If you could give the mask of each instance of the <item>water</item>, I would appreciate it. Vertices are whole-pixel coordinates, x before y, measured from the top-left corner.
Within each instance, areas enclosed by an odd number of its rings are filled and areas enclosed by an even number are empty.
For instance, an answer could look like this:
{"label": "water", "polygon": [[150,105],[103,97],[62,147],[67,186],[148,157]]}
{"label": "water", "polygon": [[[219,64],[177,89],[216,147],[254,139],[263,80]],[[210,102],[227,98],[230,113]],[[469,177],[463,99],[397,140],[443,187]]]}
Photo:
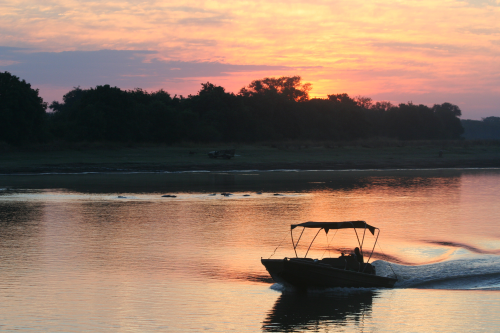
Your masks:
{"label": "water", "polygon": [[[125,332],[187,332],[191,331],[234,332],[366,332],[382,331],[405,332],[495,332],[500,326],[500,210],[497,197],[500,189],[500,170],[412,170],[406,171],[264,172],[48,175],[0,176],[0,331],[89,332],[102,331]],[[364,220],[382,230],[373,258],[379,274],[397,274],[399,279],[395,289],[334,289],[299,293],[272,283],[259,258],[293,256],[289,234],[289,224],[310,221]],[[351,249],[355,238],[350,230],[319,234],[310,256],[320,258]],[[303,237],[298,252],[303,256],[314,233]],[[367,235],[366,246],[373,246]],[[225,198],[220,192],[233,193]],[[166,199],[165,194],[177,195]]]}

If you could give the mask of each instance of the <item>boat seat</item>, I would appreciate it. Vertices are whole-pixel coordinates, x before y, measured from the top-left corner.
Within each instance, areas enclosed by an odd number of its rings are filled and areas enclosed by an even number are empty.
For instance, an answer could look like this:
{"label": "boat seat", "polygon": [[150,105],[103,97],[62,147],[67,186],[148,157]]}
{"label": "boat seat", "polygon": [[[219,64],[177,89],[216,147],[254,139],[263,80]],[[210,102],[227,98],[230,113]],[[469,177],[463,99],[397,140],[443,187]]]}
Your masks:
{"label": "boat seat", "polygon": [[347,264],[346,259],[344,258],[323,258],[321,261],[325,263],[330,265],[335,268],[345,269]]}
{"label": "boat seat", "polygon": [[375,274],[375,268],[370,264],[366,264],[366,268],[363,268],[365,264],[360,264],[354,257],[348,256],[336,258],[324,258],[320,261],[335,268],[342,269],[346,269],[354,271],[362,271],[364,269],[364,273],[371,274]]}

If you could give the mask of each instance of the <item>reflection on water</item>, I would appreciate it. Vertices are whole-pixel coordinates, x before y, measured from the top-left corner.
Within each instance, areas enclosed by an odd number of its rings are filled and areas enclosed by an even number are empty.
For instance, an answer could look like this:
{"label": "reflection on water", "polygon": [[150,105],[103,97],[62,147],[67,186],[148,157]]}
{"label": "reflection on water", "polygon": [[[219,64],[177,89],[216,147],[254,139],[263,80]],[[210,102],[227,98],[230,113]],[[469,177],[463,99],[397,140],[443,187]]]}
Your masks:
{"label": "reflection on water", "polygon": [[316,331],[341,329],[348,322],[362,328],[365,322],[371,315],[373,298],[377,297],[378,292],[369,290],[344,290],[340,288],[322,292],[296,293],[285,292],[281,294],[263,322],[262,330],[265,332],[297,332],[314,329]]}
{"label": "reflection on water", "polygon": [[[62,189],[82,193],[144,193],[197,192],[201,193],[224,192],[300,192],[340,190],[349,191],[358,189],[376,187],[380,189],[395,189],[399,188],[418,189],[441,187],[459,187],[461,177],[465,171],[453,170],[436,170],[416,171],[409,170],[405,171],[357,171],[335,172],[316,171],[312,172],[245,172],[181,173],[94,174],[78,175],[69,175],[59,174],[15,176],[0,175],[0,196],[5,190],[14,189]],[[468,173],[477,173],[477,171],[468,171]]]}
{"label": "reflection on water", "polygon": [[[467,331],[470,326],[485,331],[500,324],[496,318],[500,305],[500,242],[498,194],[500,190],[500,170],[464,170],[428,171],[209,173],[165,174],[0,176],[0,326],[0,330],[67,332],[114,331],[283,331],[432,331],[428,318],[453,324],[434,323],[444,332]],[[401,280],[393,290],[296,294],[276,289],[259,259],[269,257],[280,242],[284,241],[272,258],[295,256],[290,240],[290,224],[311,221],[364,220],[381,229],[380,246],[375,249],[376,270],[382,274],[390,261]],[[319,249],[310,251],[312,257],[338,256],[341,248],[356,236],[320,233],[316,241]],[[304,236],[298,251],[303,254],[307,251],[308,236]],[[164,198],[162,194],[173,194],[177,197]],[[231,196],[222,196],[220,192],[231,192]],[[466,314],[472,306],[475,312]]]}
{"label": "reflection on water", "polygon": [[44,204],[39,202],[19,202],[5,203],[0,201],[0,259],[2,264],[8,269],[16,270],[17,266],[11,266],[12,263],[21,263],[23,268],[32,265],[38,265],[39,259],[40,236],[44,231],[39,222],[43,218],[44,210]]}

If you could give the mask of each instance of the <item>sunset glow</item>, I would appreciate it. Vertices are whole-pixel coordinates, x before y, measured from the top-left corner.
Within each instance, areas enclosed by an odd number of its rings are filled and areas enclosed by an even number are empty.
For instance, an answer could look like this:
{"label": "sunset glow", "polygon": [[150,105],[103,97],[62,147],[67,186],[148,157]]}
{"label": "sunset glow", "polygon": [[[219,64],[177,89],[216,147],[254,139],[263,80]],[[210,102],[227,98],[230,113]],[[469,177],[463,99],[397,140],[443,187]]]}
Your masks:
{"label": "sunset glow", "polygon": [[0,3],[0,71],[8,71],[37,87],[46,101],[58,100],[74,86],[89,87],[108,83],[126,89],[138,87],[150,90],[163,88],[172,94],[196,94],[202,82],[210,81],[235,92],[255,79],[274,76],[298,75],[313,85],[312,96],[321,97],[335,93],[370,96],[375,100],[389,100],[395,103],[406,102],[429,104],[449,102],[459,105],[465,118],[479,119],[491,115],[499,116],[500,65],[497,60],[500,48],[500,1],[488,0],[401,1],[397,0],[365,1],[352,0],[322,1],[186,1],[178,2],[154,1],[137,1],[5,0]]}

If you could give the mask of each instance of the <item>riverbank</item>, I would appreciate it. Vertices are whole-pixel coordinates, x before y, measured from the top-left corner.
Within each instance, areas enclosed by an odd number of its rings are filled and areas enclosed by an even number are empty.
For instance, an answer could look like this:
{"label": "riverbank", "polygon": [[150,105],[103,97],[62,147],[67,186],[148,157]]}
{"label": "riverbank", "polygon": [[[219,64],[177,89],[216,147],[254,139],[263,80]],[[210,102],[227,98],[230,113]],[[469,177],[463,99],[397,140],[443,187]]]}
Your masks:
{"label": "riverbank", "polygon": [[[326,144],[292,143],[249,145],[211,145],[147,146],[124,147],[116,146],[94,146],[51,149],[20,149],[0,152],[0,174],[49,173],[118,172],[228,171],[233,170],[271,170],[284,169],[307,170],[384,169],[445,168],[485,168],[500,167],[500,145],[496,142],[471,142],[458,141],[454,142],[399,142],[387,144],[360,143],[352,144]],[[230,159],[210,159],[207,154],[210,150],[236,148],[235,158]]]}

